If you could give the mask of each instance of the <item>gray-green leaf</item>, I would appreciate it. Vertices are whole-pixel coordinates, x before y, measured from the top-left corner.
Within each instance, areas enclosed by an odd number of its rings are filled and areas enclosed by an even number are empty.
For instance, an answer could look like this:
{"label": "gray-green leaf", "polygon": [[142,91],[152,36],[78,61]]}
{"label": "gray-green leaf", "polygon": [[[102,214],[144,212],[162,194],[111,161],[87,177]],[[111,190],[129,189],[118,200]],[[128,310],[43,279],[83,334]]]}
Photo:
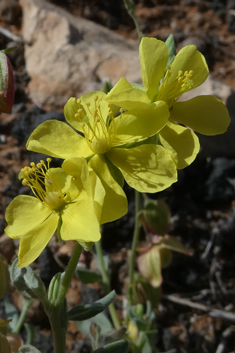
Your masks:
{"label": "gray-green leaf", "polygon": [[120,340],[120,341],[115,342],[107,345],[94,351],[93,353],[128,353],[129,351],[129,346],[128,341],[124,340]]}
{"label": "gray-green leaf", "polygon": [[113,300],[116,294],[114,290],[113,291],[103,298],[97,301],[92,304],[80,305],[78,305],[72,308],[68,313],[68,319],[70,320],[77,321],[81,321],[89,319],[95,316],[105,310]]}
{"label": "gray-green leaf", "polygon": [[102,277],[97,272],[87,269],[80,267],[79,266],[76,270],[76,273],[78,277],[82,282],[86,284],[91,283],[98,282],[102,282]]}

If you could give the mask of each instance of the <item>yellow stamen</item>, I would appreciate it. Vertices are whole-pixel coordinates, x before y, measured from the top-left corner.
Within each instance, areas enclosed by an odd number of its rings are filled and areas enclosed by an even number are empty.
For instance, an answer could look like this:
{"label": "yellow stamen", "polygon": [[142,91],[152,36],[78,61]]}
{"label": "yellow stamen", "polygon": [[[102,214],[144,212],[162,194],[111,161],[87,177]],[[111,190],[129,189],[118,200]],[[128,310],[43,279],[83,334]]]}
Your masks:
{"label": "yellow stamen", "polygon": [[66,195],[64,195],[58,182],[51,171],[49,165],[52,159],[47,157],[47,167],[43,159],[36,166],[34,162],[30,162],[31,168],[27,166],[21,169],[22,174],[23,172],[22,179],[23,177],[22,184],[26,186],[26,185],[30,187],[35,196],[44,204],[53,211],[59,211],[66,203],[65,199]]}
{"label": "yellow stamen", "polygon": [[168,104],[169,108],[172,108],[173,104],[180,98],[182,94],[192,89],[193,87],[193,81],[194,71],[192,70],[183,72],[182,70],[178,70],[178,74],[169,84],[169,78],[170,78],[172,74],[171,70],[171,66],[169,66],[165,76],[159,88],[159,93],[157,97],[157,100],[162,100],[166,102]]}
{"label": "yellow stamen", "polygon": [[[102,106],[102,97],[94,96],[94,102],[91,109],[91,102],[88,101],[85,103],[88,109],[88,112],[86,112],[82,109],[78,109],[78,110],[75,116],[79,121],[84,123],[82,126],[82,130],[86,139],[88,145],[93,152],[97,154],[103,154],[107,152],[110,148],[113,140],[116,133],[115,120],[112,112],[110,109],[106,116],[103,115]],[[89,118],[89,113],[90,115],[91,118]],[[110,105],[107,106],[110,108]]]}

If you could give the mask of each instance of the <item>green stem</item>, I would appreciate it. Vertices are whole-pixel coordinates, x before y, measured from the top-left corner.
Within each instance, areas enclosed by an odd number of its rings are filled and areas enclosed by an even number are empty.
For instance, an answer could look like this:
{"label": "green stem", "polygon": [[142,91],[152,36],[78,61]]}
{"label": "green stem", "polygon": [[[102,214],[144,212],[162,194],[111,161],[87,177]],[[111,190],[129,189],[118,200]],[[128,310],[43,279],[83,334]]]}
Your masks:
{"label": "green stem", "polygon": [[[95,242],[96,252],[99,259],[103,285],[104,291],[106,295],[111,291],[110,280],[105,268],[105,264],[104,261],[102,248],[101,241]],[[120,328],[121,327],[120,325],[119,318],[118,318],[116,310],[113,303],[112,302],[109,306],[109,312],[112,319],[114,325],[116,329]]]}
{"label": "green stem", "polygon": [[54,310],[46,311],[47,314],[49,319],[53,337],[54,345],[54,353],[65,353],[66,351],[66,338],[68,323],[68,321],[65,316],[64,318],[62,317],[61,312],[62,307],[58,308],[54,306]]}
{"label": "green stem", "polygon": [[133,0],[123,0],[125,7],[128,13],[133,20],[135,25],[138,36],[139,42],[140,42],[143,36],[143,34],[140,28],[138,21],[134,12],[135,4]]}
{"label": "green stem", "polygon": [[[72,279],[79,259],[83,249],[79,243],[76,243],[73,252],[66,270],[59,285],[59,290],[57,298],[48,304],[44,302],[44,307],[50,322],[52,332],[54,341],[54,353],[65,353],[66,349],[66,336],[68,324],[67,313],[67,306],[65,297],[69,287]],[[53,292],[52,295],[53,298]]]}
{"label": "green stem", "polygon": [[135,191],[135,225],[134,232],[133,236],[132,247],[129,259],[129,279],[128,298],[129,304],[133,304],[134,284],[135,260],[136,256],[136,250],[138,243],[140,231],[140,226],[138,216],[139,212],[141,208],[141,195],[142,194],[137,191]]}
{"label": "green stem", "polygon": [[15,334],[19,334],[21,328],[23,324],[28,311],[33,301],[33,299],[28,299],[24,298],[23,303],[23,305],[21,313],[17,323],[17,325],[12,333]]}
{"label": "green stem", "polygon": [[77,264],[83,249],[81,245],[80,244],[76,242],[76,244],[75,246],[64,276],[60,287],[58,297],[56,302],[56,306],[60,306],[62,305],[74,274]]}

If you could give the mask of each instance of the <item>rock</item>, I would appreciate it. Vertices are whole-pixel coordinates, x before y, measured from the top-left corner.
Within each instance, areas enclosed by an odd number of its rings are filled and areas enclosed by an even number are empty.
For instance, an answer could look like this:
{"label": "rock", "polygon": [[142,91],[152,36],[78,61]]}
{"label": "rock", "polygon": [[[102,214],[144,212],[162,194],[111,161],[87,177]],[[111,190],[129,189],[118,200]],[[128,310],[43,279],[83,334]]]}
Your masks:
{"label": "rock", "polygon": [[29,86],[31,98],[38,105],[46,107],[63,107],[69,98],[72,96],[78,97],[87,92],[96,90],[101,88],[103,82],[107,76],[115,82],[124,75],[130,82],[140,82],[140,73],[138,53],[138,41],[128,42],[120,36],[99,25],[84,19],[76,17],[57,7],[42,0],[20,0],[23,10],[23,37],[26,42],[25,51],[26,69],[31,79]]}

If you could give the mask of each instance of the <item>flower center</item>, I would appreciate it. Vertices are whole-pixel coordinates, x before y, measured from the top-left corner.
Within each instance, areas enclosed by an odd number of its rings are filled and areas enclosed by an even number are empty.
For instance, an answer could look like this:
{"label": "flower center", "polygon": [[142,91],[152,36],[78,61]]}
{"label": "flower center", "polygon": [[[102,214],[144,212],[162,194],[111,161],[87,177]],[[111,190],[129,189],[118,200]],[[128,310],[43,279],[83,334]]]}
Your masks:
{"label": "flower center", "polygon": [[179,70],[177,75],[175,79],[171,82],[169,82],[169,80],[172,74],[171,70],[171,66],[169,66],[165,76],[159,88],[159,94],[158,92],[157,100],[161,100],[165,101],[168,105],[169,109],[172,108],[173,104],[180,98],[182,94],[192,89],[194,84],[192,79],[194,74],[193,70],[183,72],[183,71]]}
{"label": "flower center", "polygon": [[103,154],[107,152],[111,147],[111,145],[116,133],[116,129],[115,125],[114,116],[110,108],[110,105],[104,101],[101,107],[102,97],[94,96],[94,109],[91,109],[91,103],[88,101],[86,102],[87,110],[84,109],[79,98],[76,102],[79,104],[79,108],[75,116],[79,121],[83,123],[82,128],[83,133],[88,145],[92,151],[96,154]]}
{"label": "flower center", "polygon": [[30,163],[30,167],[26,166],[22,169],[19,175],[19,179],[23,179],[21,184],[29,186],[36,197],[45,205],[53,211],[59,211],[66,203],[64,197],[67,195],[64,195],[57,181],[53,175],[49,167],[50,161],[51,163],[51,158],[47,158],[47,166],[43,160],[36,164],[34,162]]}

